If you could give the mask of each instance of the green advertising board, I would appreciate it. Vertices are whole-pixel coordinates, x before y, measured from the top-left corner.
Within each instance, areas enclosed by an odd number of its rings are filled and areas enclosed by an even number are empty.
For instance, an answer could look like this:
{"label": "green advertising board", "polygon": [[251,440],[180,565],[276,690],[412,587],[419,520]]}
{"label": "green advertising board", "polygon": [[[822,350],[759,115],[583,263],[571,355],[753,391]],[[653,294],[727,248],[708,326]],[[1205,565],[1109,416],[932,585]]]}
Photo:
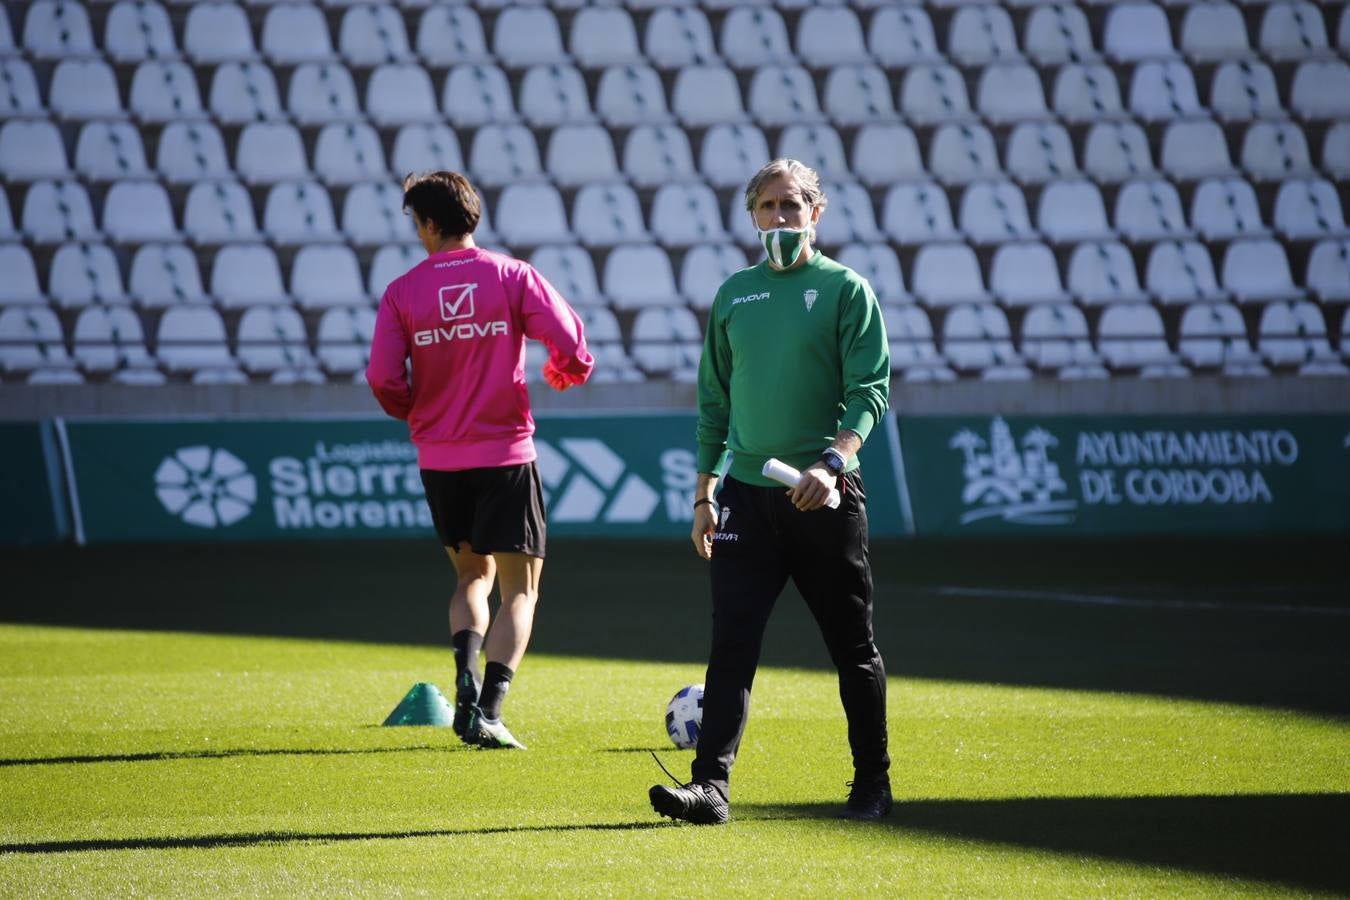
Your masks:
{"label": "green advertising board", "polygon": [[1313,415],[1268,416],[1162,416],[1106,417],[1069,416],[901,417],[899,424],[900,453],[918,535],[1146,534],[1305,534],[1350,532],[1350,417]]}
{"label": "green advertising board", "polygon": [[52,543],[65,539],[69,534],[70,521],[67,514],[56,444],[50,422],[35,423],[0,423],[0,468],[4,473],[0,490],[0,546]]}
{"label": "green advertising board", "polygon": [[[69,422],[64,425],[68,437],[79,538],[83,542],[209,540],[259,540],[349,537],[429,537],[433,534],[413,447],[401,422],[373,418],[363,419]],[[639,537],[686,537],[692,518],[692,492],[695,482],[694,415],[682,413],[596,416],[553,416],[539,419],[536,443],[552,535],[558,536]],[[899,533],[898,495],[887,440],[875,440],[863,458],[875,533]],[[875,435],[890,439],[880,427]]]}

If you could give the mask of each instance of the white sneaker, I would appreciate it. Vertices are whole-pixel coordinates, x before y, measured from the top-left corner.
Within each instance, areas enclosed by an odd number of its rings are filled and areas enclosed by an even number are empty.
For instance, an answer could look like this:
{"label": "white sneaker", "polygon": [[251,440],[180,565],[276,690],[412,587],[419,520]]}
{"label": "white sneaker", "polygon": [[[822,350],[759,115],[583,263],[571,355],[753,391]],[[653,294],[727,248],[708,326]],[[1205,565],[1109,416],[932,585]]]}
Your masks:
{"label": "white sneaker", "polygon": [[472,709],[464,738],[465,743],[477,745],[481,749],[516,749],[523,750],[527,748],[512,735],[502,720],[492,720],[483,715],[480,709],[475,705]]}

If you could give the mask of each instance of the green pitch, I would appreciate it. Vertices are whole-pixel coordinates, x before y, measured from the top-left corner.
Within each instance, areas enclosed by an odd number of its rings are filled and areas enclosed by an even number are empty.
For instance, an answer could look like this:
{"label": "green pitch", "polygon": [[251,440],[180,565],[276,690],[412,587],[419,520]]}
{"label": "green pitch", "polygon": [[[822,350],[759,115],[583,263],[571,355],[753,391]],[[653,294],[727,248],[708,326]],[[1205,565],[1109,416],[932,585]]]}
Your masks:
{"label": "green pitch", "polygon": [[[664,779],[648,751],[686,778],[690,754],[671,748],[663,732],[664,703],[679,686],[701,680],[707,616],[702,567],[679,546],[559,543],[546,569],[536,644],[509,695],[506,719],[530,751],[489,753],[463,748],[448,729],[378,727],[414,682],[433,681],[449,692],[450,654],[439,645],[449,564],[415,545],[215,549],[50,551],[0,555],[8,574],[0,630],[0,896],[249,895],[621,896],[1334,894],[1350,892],[1350,699],[1345,649],[1350,617],[1328,610],[1346,597],[1334,565],[1305,567],[1298,583],[1224,552],[1219,578],[1201,579],[1192,565],[1119,568],[1115,555],[1074,552],[1053,578],[1014,549],[878,547],[878,639],[888,659],[896,812],[881,826],[832,820],[851,775],[835,683],[810,622],[790,591],[771,625],[725,829],[659,821],[646,804],[647,787]],[[1174,608],[1174,599],[1224,605]]]}

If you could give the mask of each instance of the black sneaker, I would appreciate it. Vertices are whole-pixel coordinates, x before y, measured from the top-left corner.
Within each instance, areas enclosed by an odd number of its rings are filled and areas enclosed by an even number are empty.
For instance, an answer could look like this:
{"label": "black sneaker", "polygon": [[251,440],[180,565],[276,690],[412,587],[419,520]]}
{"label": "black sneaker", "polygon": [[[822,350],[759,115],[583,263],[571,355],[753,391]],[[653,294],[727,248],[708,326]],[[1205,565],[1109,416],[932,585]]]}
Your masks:
{"label": "black sneaker", "polygon": [[466,734],[472,709],[477,702],[479,689],[472,672],[467,669],[457,678],[455,709],[452,724],[452,729],[457,736],[464,740]]}
{"label": "black sneaker", "polygon": [[649,790],[649,798],[653,808],[660,815],[697,824],[725,824],[729,818],[728,802],[714,786],[706,782],[694,781],[682,787],[654,786]]}
{"label": "black sneaker", "polygon": [[859,779],[848,783],[851,789],[844,809],[838,818],[860,821],[875,821],[889,814],[893,805],[893,798],[888,780],[865,780]]}

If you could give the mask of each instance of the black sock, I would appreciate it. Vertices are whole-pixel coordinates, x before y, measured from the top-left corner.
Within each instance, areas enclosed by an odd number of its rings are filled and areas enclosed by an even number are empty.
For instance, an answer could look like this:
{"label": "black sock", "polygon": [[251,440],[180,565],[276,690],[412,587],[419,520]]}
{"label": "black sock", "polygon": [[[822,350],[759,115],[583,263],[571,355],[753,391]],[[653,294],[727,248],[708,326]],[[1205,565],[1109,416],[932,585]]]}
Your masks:
{"label": "black sock", "polygon": [[500,719],[502,703],[515,671],[500,663],[488,662],[485,669],[484,681],[479,700],[479,707],[486,718],[494,720]]}
{"label": "black sock", "polygon": [[481,683],[478,671],[478,660],[484,636],[469,629],[464,629],[452,635],[452,642],[456,671],[455,684],[457,693],[465,672],[470,672],[476,693]]}

